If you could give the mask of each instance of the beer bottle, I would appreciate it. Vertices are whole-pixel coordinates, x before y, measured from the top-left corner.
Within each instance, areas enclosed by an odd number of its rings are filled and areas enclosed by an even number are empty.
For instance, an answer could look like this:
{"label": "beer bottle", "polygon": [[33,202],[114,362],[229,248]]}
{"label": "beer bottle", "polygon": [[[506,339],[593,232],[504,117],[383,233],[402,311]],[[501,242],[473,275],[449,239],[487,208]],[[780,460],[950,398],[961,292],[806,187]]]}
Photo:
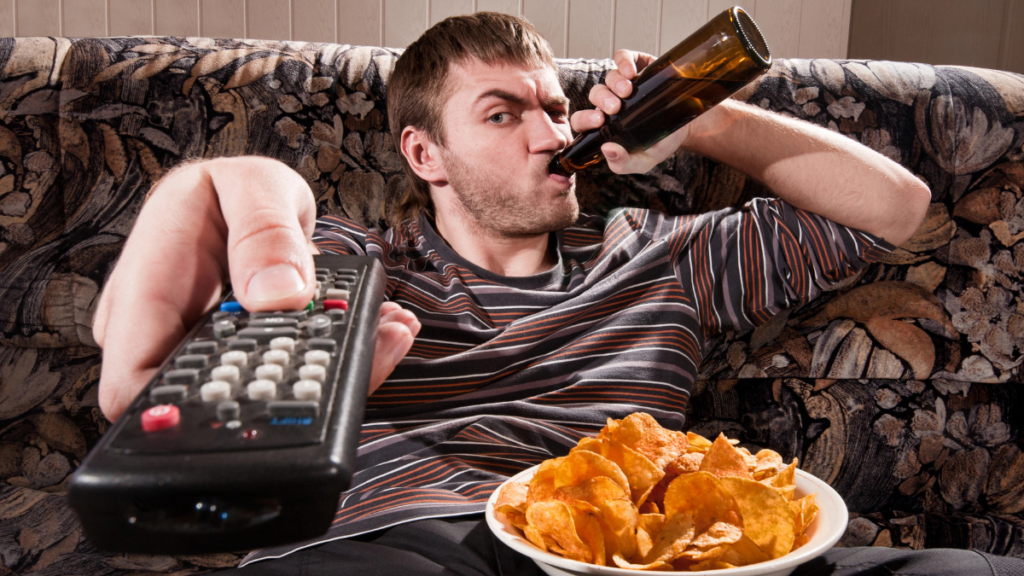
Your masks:
{"label": "beer bottle", "polygon": [[616,142],[629,151],[645,149],[667,136],[764,73],[770,68],[772,60],[768,46],[755,23],[743,9],[734,6],[720,14],[641,71],[633,81],[633,89],[629,97],[623,100],[618,114],[608,116],[600,129],[582,133],[565,149],[555,156],[549,167],[551,173],[567,176],[602,159],[600,148],[605,142]]}

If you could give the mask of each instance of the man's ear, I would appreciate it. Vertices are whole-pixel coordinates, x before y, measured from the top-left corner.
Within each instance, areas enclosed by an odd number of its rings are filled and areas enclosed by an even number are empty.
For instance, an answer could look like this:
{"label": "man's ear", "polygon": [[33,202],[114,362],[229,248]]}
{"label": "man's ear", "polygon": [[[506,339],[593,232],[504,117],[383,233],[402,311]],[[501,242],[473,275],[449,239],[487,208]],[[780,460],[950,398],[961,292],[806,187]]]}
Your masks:
{"label": "man's ear", "polygon": [[444,166],[440,147],[431,140],[423,130],[412,126],[407,126],[402,130],[401,141],[401,152],[405,157],[414,173],[425,181],[431,184],[442,186],[447,182],[447,175]]}

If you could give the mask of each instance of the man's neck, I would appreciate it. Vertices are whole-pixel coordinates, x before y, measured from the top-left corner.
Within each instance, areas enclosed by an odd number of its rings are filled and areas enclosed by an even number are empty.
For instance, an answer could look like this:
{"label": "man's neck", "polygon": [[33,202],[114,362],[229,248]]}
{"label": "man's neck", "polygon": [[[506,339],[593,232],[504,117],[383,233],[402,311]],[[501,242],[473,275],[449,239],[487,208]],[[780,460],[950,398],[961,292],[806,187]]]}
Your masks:
{"label": "man's neck", "polygon": [[458,255],[477,266],[495,274],[512,277],[522,277],[535,275],[550,270],[557,262],[557,256],[549,245],[551,237],[550,233],[545,233],[527,236],[507,236],[478,226],[467,217],[445,215],[439,210],[435,219],[435,228],[437,232]]}

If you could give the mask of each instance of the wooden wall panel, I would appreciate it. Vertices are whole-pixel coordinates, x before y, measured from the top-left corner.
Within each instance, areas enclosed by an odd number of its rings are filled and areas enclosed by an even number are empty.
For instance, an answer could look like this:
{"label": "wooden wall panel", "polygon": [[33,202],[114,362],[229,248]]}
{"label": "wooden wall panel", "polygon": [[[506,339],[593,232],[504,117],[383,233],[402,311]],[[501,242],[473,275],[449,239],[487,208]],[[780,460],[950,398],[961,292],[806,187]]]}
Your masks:
{"label": "wooden wall panel", "polygon": [[200,35],[205,37],[224,38],[242,38],[246,36],[244,13],[245,8],[244,0],[200,0]]}
{"label": "wooden wall panel", "polygon": [[0,34],[4,37],[12,37],[16,36],[15,28],[14,7],[15,0],[0,0]]}
{"label": "wooden wall panel", "polygon": [[1004,14],[1004,24],[1002,32],[1002,48],[998,68],[1013,71],[1019,73],[1024,73],[1024,34],[1019,33],[1024,29],[1024,0],[1014,0],[1008,3],[1008,8]]}
{"label": "wooden wall panel", "polygon": [[707,21],[708,6],[706,0],[663,0],[659,53],[664,53],[695,31]]}
{"label": "wooden wall panel", "polygon": [[334,43],[337,39],[336,26],[337,18],[335,11],[338,7],[335,0],[292,0],[292,30],[291,39],[298,41]]}
{"label": "wooden wall panel", "polygon": [[95,37],[107,35],[106,0],[63,0],[62,15],[64,26],[63,34],[72,37]]}
{"label": "wooden wall panel", "polygon": [[477,0],[477,9],[480,11],[488,11],[499,12],[518,16],[521,14],[520,5],[520,0]]}
{"label": "wooden wall panel", "polygon": [[607,58],[612,56],[612,39],[614,34],[612,22],[613,18],[613,0],[571,0],[569,5],[568,24],[568,40],[567,56],[571,58]]}
{"label": "wooden wall panel", "polygon": [[839,32],[843,26],[845,0],[815,0],[810,2],[805,1],[802,6],[800,25],[800,39],[797,57],[802,58],[840,58],[846,55],[846,46],[843,42],[843,37]]}
{"label": "wooden wall panel", "polygon": [[556,58],[566,58],[567,51],[566,40],[568,0],[523,0],[523,16],[530,21],[551,45],[553,53]]}
{"label": "wooden wall panel", "polygon": [[60,36],[62,32],[60,13],[60,0],[16,0],[16,33],[21,36]]}
{"label": "wooden wall panel", "polygon": [[405,47],[416,39],[427,27],[427,0],[383,0],[384,26],[384,45],[388,47]]}
{"label": "wooden wall panel", "polygon": [[382,34],[381,11],[382,6],[380,0],[347,0],[338,8],[338,42],[344,44],[371,46],[383,46]]}
{"label": "wooden wall panel", "polygon": [[708,5],[707,21],[732,7],[740,4],[750,14],[756,18],[756,0],[747,0],[742,2],[739,0],[709,0]]}
{"label": "wooden wall panel", "polygon": [[759,13],[755,20],[767,42],[774,58],[793,58],[798,54],[800,44],[801,0],[758,0]]}
{"label": "wooden wall panel", "polygon": [[150,34],[154,34],[152,17],[153,13],[152,0],[108,0],[109,6],[109,33],[114,36]]}
{"label": "wooden wall panel", "polygon": [[473,0],[431,0],[429,22],[431,26],[442,20],[451,16],[474,13]]}
{"label": "wooden wall panel", "polygon": [[290,0],[245,0],[245,7],[246,33],[249,38],[275,40],[291,40],[291,25]]}
{"label": "wooden wall panel", "polygon": [[613,45],[613,52],[622,49],[634,50],[656,55],[660,54],[658,43],[660,31],[659,22],[661,7],[661,0],[617,0],[616,5],[616,11],[614,21],[615,31]]}
{"label": "wooden wall panel", "polygon": [[154,0],[153,9],[153,15],[155,34],[173,36],[199,36],[198,0]]}

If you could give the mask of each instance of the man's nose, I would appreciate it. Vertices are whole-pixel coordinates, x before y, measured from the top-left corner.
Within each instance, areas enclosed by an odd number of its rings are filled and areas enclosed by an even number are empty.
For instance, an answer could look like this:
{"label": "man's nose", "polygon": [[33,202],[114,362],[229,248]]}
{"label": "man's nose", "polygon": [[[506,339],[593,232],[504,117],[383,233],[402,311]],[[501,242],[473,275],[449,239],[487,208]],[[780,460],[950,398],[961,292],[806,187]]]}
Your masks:
{"label": "man's nose", "polygon": [[529,147],[531,153],[556,152],[561,150],[567,146],[571,137],[571,133],[567,123],[563,124],[558,124],[545,112],[536,115],[530,126],[530,138]]}

